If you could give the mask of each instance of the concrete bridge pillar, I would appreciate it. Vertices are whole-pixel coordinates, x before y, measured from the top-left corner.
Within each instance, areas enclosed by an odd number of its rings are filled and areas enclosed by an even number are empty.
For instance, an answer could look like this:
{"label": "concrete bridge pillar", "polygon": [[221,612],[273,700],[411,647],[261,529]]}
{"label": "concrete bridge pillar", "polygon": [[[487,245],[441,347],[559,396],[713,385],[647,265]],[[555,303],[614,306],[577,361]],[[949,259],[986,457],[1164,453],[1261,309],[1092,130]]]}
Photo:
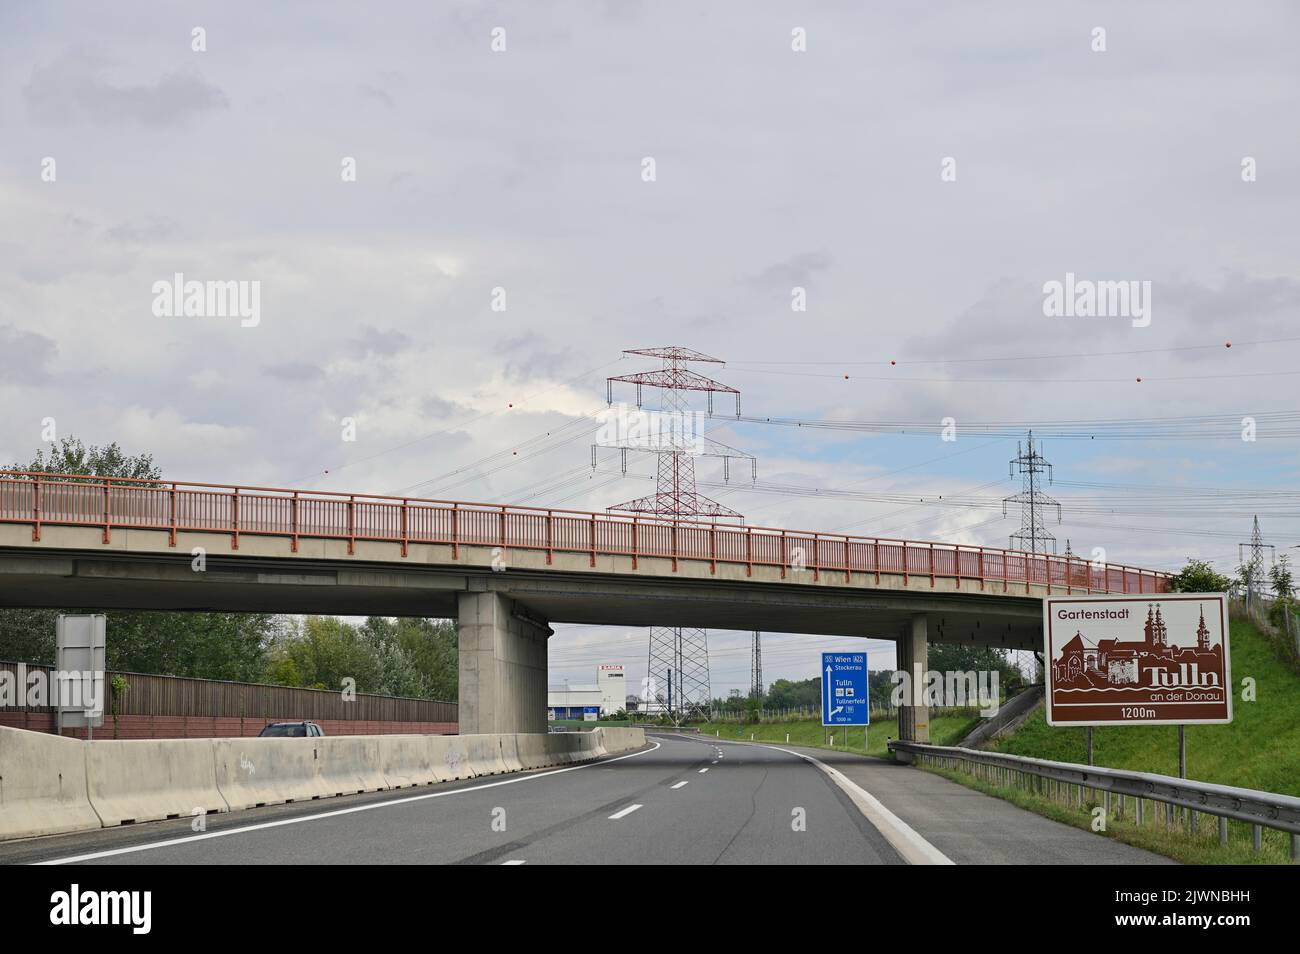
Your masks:
{"label": "concrete bridge pillar", "polygon": [[[929,743],[929,708],[925,703],[926,673],[928,669],[927,617],[923,614],[916,614],[901,634],[897,643],[897,667],[908,674],[908,693],[899,709],[899,737],[901,741]],[[898,760],[908,762],[912,760],[904,753],[898,753]]]}
{"label": "concrete bridge pillar", "polygon": [[547,640],[553,632],[545,621],[530,613],[507,596],[491,591],[458,593],[459,697],[459,733],[464,734],[503,733],[545,733],[547,729]]}

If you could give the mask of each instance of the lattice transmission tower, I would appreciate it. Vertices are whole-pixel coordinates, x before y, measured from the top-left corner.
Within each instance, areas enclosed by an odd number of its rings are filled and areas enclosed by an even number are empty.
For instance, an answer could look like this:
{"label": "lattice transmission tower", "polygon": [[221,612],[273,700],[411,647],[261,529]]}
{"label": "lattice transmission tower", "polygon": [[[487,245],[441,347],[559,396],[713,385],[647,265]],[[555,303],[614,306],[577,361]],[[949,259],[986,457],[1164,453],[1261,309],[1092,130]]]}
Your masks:
{"label": "lattice transmission tower", "polygon": [[750,697],[761,704],[765,691],[762,669],[761,633],[753,630],[752,639],[751,685]]}
{"label": "lattice transmission tower", "polygon": [[1010,475],[1015,476],[1018,472],[1022,477],[1022,492],[1003,499],[1003,516],[1007,516],[1007,504],[1019,503],[1021,507],[1021,528],[1010,536],[1010,547],[1032,553],[1056,553],[1056,539],[1046,528],[1043,513],[1044,507],[1055,507],[1059,524],[1061,520],[1061,504],[1041,491],[1042,475],[1046,474],[1048,483],[1052,483],[1052,466],[1038,451],[1031,431],[1029,431],[1027,447],[1018,443],[1018,456],[1010,461]]}
{"label": "lattice transmission tower", "polygon": [[[1244,572],[1246,587],[1246,598],[1253,602],[1259,594],[1264,576],[1264,550],[1270,550],[1270,560],[1276,560],[1274,545],[1264,544],[1257,514],[1253,521],[1253,526],[1250,543],[1239,543],[1239,558]],[[1249,552],[1249,557],[1244,556],[1245,552]]]}
{"label": "lattice transmission tower", "polygon": [[[756,476],[755,458],[702,435],[704,415],[690,409],[690,392],[707,394],[708,415],[712,415],[715,393],[734,396],[736,417],[740,415],[740,391],[689,369],[691,363],[724,363],[720,359],[681,347],[629,349],[623,353],[661,359],[658,369],[610,377],[607,381],[607,401],[612,407],[614,383],[636,384],[636,415],[628,414],[621,405],[613,419],[621,425],[600,444],[621,450],[623,474],[627,469],[628,451],[650,452],[658,455],[655,493],[606,508],[612,511],[640,513],[672,520],[708,518],[740,522],[744,518],[737,512],[696,492],[695,457],[722,457],[725,479],[729,479],[731,458],[749,460],[752,476]],[[681,627],[652,627],[649,640],[647,683],[643,695],[648,706],[665,712],[678,722],[709,708],[711,697],[707,630]],[[645,387],[660,391],[660,409],[653,418],[642,412]],[[593,446],[593,468],[597,449]]]}

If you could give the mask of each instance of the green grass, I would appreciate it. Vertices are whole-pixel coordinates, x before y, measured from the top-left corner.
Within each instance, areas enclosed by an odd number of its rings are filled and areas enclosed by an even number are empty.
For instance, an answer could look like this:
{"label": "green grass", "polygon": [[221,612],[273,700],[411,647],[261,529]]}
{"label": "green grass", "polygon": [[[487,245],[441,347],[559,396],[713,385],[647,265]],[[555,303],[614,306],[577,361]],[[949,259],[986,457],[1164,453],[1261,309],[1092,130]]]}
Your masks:
{"label": "green grass", "polygon": [[[834,750],[864,753],[864,730],[858,727],[827,730],[816,720],[795,721],[748,724],[732,722],[709,722],[698,724],[702,734],[725,739],[752,740],[761,742],[786,743],[793,744],[823,748],[832,748],[828,743],[829,734],[834,733]],[[979,720],[978,714],[966,715],[947,715],[933,716],[930,721],[931,741],[937,744],[953,744],[973,729]],[[892,757],[886,748],[887,738],[898,739],[898,726],[896,718],[874,722],[867,730],[867,746],[865,754],[881,757]]]}
{"label": "green grass", "polygon": [[[1218,843],[1218,818],[1199,813],[1197,833],[1190,832],[1186,819],[1175,817],[1173,826],[1166,827],[1165,805],[1146,801],[1142,827],[1135,825],[1135,806],[1133,798],[1125,798],[1124,819],[1117,818],[1118,798],[1112,797],[1110,812],[1106,819],[1106,830],[1100,835],[1171,858],[1185,864],[1289,864],[1290,841],[1287,833],[1263,828],[1261,852],[1253,851],[1251,825],[1229,821],[1227,845]],[[1103,804],[1100,793],[1086,791],[1083,808],[1078,808],[1074,788],[1053,798],[1031,790],[991,784],[967,774],[940,768],[927,768],[927,770],[1054,820],[1080,829],[1091,830],[1094,823],[1093,810]]]}
{"label": "green grass", "polygon": [[[1300,676],[1280,659],[1267,637],[1246,620],[1230,620],[1231,675],[1234,684],[1233,723],[1226,725],[1199,725],[1186,727],[1187,775],[1193,779],[1300,797]],[[1291,840],[1286,833],[1263,829],[1261,853],[1252,851],[1250,824],[1230,822],[1228,845],[1218,845],[1218,818],[1203,814],[1198,817],[1198,833],[1192,834],[1183,823],[1165,826],[1165,805],[1148,802],[1145,823],[1140,829],[1134,822],[1134,802],[1129,798],[1123,820],[1116,818],[1117,800],[1113,799],[1105,836],[1191,864],[1288,863]],[[1110,726],[1094,728],[1094,763],[1103,766],[1178,776],[1177,726]],[[1086,763],[1086,728],[1048,727],[1041,709],[1012,735],[995,743],[995,749],[1004,753],[1072,763]],[[992,784],[961,772],[927,768],[963,784],[1067,824],[1086,829],[1093,823],[1091,811],[1101,801],[1100,793],[1089,793],[1081,810],[1073,799],[1050,799],[1040,792]],[[1242,681],[1248,677],[1255,681],[1256,702],[1242,700]]]}

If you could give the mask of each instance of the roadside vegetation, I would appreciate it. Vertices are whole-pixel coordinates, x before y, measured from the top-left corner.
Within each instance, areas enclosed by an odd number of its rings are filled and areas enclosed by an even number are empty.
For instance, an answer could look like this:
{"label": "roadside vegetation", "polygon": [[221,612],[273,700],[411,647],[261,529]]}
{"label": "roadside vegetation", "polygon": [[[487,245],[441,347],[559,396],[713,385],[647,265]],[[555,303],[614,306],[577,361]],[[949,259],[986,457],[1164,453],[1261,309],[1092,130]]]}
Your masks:
{"label": "roadside vegetation", "polygon": [[[1231,725],[1195,725],[1186,727],[1187,775],[1192,779],[1300,797],[1300,681],[1276,635],[1264,631],[1238,607],[1230,621],[1231,675],[1235,690]],[[1135,825],[1133,800],[1129,798],[1124,820],[1117,817],[1118,801],[1113,798],[1105,835],[1186,863],[1207,864],[1287,863],[1291,840],[1286,833],[1263,829],[1261,853],[1253,851],[1251,825],[1229,821],[1229,845],[1219,846],[1217,817],[1200,813],[1195,834],[1186,815],[1168,824],[1164,805],[1148,802],[1143,827]],[[1172,776],[1178,776],[1178,730],[1176,726],[1106,726],[1093,729],[1094,764]],[[992,749],[1014,755],[1074,763],[1087,762],[1086,728],[1048,727],[1041,709],[1009,736],[996,742]],[[1085,830],[1092,825],[1092,809],[1103,803],[1100,792],[1089,793],[1081,810],[1072,798],[1060,802],[1030,790],[993,785],[960,772],[929,768],[963,784]]]}

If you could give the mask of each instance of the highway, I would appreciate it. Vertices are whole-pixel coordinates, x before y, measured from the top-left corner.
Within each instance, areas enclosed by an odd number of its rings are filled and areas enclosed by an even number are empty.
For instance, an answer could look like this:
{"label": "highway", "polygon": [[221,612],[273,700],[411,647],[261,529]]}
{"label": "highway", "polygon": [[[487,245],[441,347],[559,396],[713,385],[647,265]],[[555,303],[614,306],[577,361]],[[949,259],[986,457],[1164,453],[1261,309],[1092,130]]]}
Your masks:
{"label": "highway", "polygon": [[[899,864],[922,857],[932,862],[1004,861],[1039,862],[1068,859],[1130,864],[1165,860],[1041,818],[926,773],[880,761],[810,751],[842,771],[841,782],[791,748],[722,742],[704,737],[659,735],[643,750],[580,766],[208,816],[206,832],[194,833],[188,819],[31,840],[0,846],[1,863],[154,864],[760,864]],[[866,776],[884,797],[879,803],[851,780]],[[899,830],[912,833],[899,851]]]}

